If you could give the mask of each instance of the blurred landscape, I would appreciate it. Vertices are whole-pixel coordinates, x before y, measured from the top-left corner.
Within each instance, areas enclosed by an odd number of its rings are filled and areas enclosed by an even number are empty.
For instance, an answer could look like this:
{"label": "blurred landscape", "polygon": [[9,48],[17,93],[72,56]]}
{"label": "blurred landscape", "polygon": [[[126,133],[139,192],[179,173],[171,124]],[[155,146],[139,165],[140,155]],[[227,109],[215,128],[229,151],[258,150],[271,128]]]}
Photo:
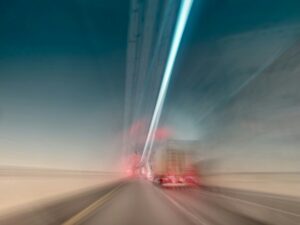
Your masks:
{"label": "blurred landscape", "polygon": [[154,225],[300,225],[300,217],[300,1],[296,0],[202,0],[170,0],[74,1],[70,0],[16,1],[0,1],[0,224],[7,225]]}
{"label": "blurred landscape", "polygon": [[31,207],[35,207],[72,196],[78,193],[82,193],[97,187],[106,185],[120,180],[124,175],[114,172],[84,171],[61,170],[57,169],[51,169],[23,167],[1,166],[0,169],[0,197],[1,201],[0,212],[0,216],[10,213],[15,213]]}

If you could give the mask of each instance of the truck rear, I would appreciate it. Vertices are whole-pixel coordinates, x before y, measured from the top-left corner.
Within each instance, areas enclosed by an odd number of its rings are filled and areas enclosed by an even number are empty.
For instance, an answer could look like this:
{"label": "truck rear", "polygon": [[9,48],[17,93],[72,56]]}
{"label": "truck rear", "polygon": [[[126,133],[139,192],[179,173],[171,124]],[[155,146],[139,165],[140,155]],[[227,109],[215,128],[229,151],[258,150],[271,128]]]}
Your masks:
{"label": "truck rear", "polygon": [[198,172],[193,163],[193,154],[184,150],[167,145],[163,148],[158,149],[153,156],[152,165],[153,181],[161,186],[166,187],[191,186],[195,186],[200,184]]}

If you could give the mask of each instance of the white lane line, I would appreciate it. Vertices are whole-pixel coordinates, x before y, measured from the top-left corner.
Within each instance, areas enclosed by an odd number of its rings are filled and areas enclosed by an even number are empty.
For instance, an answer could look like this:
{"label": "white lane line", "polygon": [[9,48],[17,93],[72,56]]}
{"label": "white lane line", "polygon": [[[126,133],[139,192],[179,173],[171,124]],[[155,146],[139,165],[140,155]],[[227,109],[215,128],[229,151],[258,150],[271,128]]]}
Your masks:
{"label": "white lane line", "polygon": [[173,199],[165,193],[157,188],[155,188],[155,190],[166,198],[176,207],[184,214],[188,216],[195,224],[202,225],[209,225],[209,223],[205,221],[204,220],[203,218],[199,218],[199,216],[197,216],[193,213],[189,211],[178,203],[178,202]]}
{"label": "white lane line", "polygon": [[98,208],[101,206],[113,197],[113,193],[114,194],[120,189],[121,185],[121,184],[103,196],[101,197],[90,205],[72,217],[63,223],[62,225],[73,225],[78,224],[83,220],[86,218]]}
{"label": "white lane line", "polygon": [[267,209],[284,214],[291,216],[300,217],[300,214],[298,214],[283,210],[275,208],[261,204],[245,200],[232,197],[221,194],[215,194],[201,193],[204,195],[208,195],[206,196],[212,195],[216,196],[215,197],[228,199],[230,200],[239,202],[250,205]]}

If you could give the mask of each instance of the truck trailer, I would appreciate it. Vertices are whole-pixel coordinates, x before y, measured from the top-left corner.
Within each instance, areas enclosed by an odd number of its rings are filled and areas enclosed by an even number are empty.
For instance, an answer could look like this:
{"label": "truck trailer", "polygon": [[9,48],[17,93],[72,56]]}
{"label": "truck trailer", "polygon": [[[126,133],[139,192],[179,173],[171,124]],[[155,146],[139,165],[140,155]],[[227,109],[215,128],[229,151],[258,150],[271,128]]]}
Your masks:
{"label": "truck trailer", "polygon": [[156,150],[152,158],[152,167],[153,181],[154,183],[164,187],[183,186],[191,186],[200,185],[200,181],[199,172],[195,166],[194,162],[195,158],[193,152],[189,151],[190,150],[179,148],[181,147],[174,144],[168,144]]}

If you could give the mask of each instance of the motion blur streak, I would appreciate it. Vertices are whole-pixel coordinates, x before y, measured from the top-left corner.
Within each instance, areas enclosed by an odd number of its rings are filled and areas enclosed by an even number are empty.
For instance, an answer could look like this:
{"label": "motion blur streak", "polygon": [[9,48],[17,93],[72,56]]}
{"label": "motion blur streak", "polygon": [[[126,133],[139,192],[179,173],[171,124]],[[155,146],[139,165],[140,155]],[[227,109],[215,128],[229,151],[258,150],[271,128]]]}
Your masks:
{"label": "motion blur streak", "polygon": [[300,0],[139,0],[42,0],[0,1],[0,225],[292,225],[300,225]]}
{"label": "motion blur streak", "polygon": [[63,225],[72,225],[77,224],[83,220],[87,217],[94,211],[102,205],[106,203],[120,187],[121,186],[117,186],[117,187],[106,194],[93,203],[83,210],[68,220],[63,223]]}
{"label": "motion blur streak", "polygon": [[166,95],[169,83],[172,73],[172,71],[176,57],[180,43],[184,30],[190,11],[192,6],[193,0],[182,0],[178,17],[172,42],[169,55],[167,61],[165,71],[163,75],[163,80],[159,92],[151,122],[147,137],[143,151],[141,161],[145,161],[147,156],[151,154],[151,147],[153,140],[154,133],[158,125]]}
{"label": "motion blur streak", "polygon": [[204,114],[199,120],[199,122],[200,122],[210,115],[216,108],[225,103],[226,103],[232,98],[245,88],[248,84],[264,72],[264,70],[270,67],[279,57],[285,53],[285,51],[289,49],[289,48],[292,44],[287,45],[289,46],[282,47],[274,52],[266,62],[262,64],[260,68],[256,71],[246,80],[238,87],[234,90],[229,95],[222,98],[206,112]]}

